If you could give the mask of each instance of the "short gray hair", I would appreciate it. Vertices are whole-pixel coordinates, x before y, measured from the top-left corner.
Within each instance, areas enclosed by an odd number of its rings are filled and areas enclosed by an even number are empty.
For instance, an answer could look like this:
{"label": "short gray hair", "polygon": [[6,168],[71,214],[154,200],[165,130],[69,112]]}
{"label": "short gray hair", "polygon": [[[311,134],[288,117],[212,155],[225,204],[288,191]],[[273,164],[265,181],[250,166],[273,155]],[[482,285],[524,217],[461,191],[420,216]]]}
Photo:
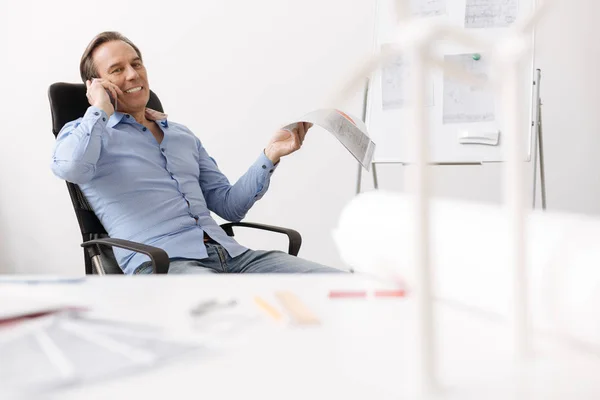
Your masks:
{"label": "short gray hair", "polygon": [[93,58],[93,51],[101,45],[108,42],[119,40],[129,44],[134,49],[141,60],[142,60],[142,56],[138,47],[126,37],[119,32],[111,31],[107,31],[99,34],[94,37],[85,50],[81,58],[80,65],[80,74],[84,83],[88,80],[99,77],[97,71]]}

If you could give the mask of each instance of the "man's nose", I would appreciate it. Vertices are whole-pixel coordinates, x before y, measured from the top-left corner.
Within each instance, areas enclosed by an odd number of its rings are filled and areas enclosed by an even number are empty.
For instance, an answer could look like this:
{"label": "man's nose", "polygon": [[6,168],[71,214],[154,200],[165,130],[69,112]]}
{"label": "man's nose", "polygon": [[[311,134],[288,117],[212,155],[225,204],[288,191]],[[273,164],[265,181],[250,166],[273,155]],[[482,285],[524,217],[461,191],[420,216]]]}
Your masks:
{"label": "man's nose", "polygon": [[126,68],[126,79],[129,80],[133,80],[138,78],[139,76],[137,70],[130,65],[129,64]]}

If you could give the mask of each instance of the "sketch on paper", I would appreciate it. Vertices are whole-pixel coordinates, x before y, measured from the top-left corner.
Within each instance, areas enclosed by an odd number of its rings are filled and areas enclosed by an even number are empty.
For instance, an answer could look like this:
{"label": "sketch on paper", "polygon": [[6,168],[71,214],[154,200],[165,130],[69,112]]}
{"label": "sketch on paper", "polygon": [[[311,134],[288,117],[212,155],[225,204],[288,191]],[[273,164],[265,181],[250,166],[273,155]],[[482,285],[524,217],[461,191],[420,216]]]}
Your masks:
{"label": "sketch on paper", "polygon": [[367,171],[370,169],[375,148],[375,143],[371,140],[367,134],[367,128],[363,121],[355,117],[350,116],[342,111],[335,109],[320,109],[305,115],[296,122],[287,125],[281,129],[292,130],[298,122],[308,122],[321,127],[334,135],[338,140],[361,164]]}
{"label": "sketch on paper", "polygon": [[384,110],[404,107],[407,101],[407,86],[410,82],[410,73],[408,63],[405,56],[398,56],[389,63],[383,66],[382,71],[382,106]]}
{"label": "sketch on paper", "polygon": [[[465,83],[449,76],[444,73],[443,104],[443,123],[461,123],[495,121],[495,109],[493,92],[491,88]],[[445,55],[445,62],[455,64],[460,68],[477,77],[484,81],[489,80],[488,73],[489,65],[484,57],[478,60],[474,60],[472,54],[460,54],[456,55]]]}
{"label": "sketch on paper", "polygon": [[446,14],[446,0],[411,0],[411,11],[414,16],[427,17],[437,16]]}
{"label": "sketch on paper", "polygon": [[497,28],[506,27],[512,24],[516,20],[518,13],[518,0],[466,0],[465,28]]}
{"label": "sketch on paper", "polygon": [[[411,82],[412,75],[408,59],[402,55],[398,55],[392,61],[382,66],[382,106],[383,110],[387,110],[397,108],[401,108],[408,105],[409,98],[407,89]],[[427,82],[427,91],[425,100],[425,104],[428,108],[434,105],[434,94],[433,81],[430,77]],[[382,52],[389,51],[390,45],[382,45]]]}
{"label": "sketch on paper", "polygon": [[410,7],[412,15],[418,17],[435,17],[446,14],[446,0],[410,0]]}

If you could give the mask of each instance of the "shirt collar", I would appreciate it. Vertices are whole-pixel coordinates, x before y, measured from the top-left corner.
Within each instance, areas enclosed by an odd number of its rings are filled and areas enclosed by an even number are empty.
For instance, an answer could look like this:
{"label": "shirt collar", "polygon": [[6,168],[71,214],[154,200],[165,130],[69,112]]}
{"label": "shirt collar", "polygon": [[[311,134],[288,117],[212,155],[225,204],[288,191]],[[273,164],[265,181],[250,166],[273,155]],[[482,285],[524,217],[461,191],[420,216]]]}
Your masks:
{"label": "shirt collar", "polygon": [[[164,128],[168,127],[168,121],[167,119],[168,115],[164,113],[148,108],[146,108],[146,118],[154,121],[161,124]],[[116,111],[110,116],[108,124],[108,127],[112,128],[121,122],[127,123],[127,121],[122,121],[129,119],[133,122],[134,120],[127,114]]]}
{"label": "shirt collar", "polygon": [[121,120],[125,117],[124,116],[126,115],[120,112],[116,111],[111,115],[110,119],[109,117],[108,127],[112,128],[122,121]]}

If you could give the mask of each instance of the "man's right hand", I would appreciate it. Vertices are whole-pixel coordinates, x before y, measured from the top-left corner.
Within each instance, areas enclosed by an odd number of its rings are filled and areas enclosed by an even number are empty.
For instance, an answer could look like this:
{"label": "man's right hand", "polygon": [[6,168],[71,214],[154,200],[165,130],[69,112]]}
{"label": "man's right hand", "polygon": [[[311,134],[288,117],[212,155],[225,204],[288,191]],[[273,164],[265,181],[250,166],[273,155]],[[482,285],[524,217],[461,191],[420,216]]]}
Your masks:
{"label": "man's right hand", "polygon": [[105,79],[94,78],[94,79],[86,81],[87,92],[86,94],[89,104],[102,109],[109,117],[113,114],[115,110],[110,100],[107,90],[110,92],[114,99],[118,99],[118,95],[123,95],[123,93],[119,87]]}

